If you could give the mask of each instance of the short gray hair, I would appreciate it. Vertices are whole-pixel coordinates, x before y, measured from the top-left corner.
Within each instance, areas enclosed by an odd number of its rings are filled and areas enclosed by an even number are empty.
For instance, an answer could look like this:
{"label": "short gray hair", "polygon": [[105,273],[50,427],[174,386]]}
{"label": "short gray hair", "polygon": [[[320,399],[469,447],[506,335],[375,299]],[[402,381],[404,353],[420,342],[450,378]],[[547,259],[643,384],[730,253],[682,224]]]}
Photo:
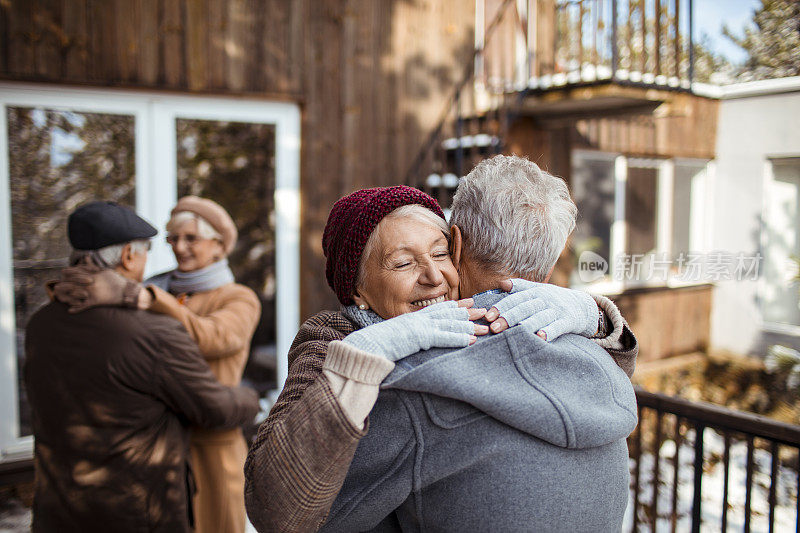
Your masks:
{"label": "short gray hair", "polygon": [[216,231],[212,225],[201,216],[189,211],[181,211],[172,215],[166,225],[167,233],[171,232],[186,222],[193,220],[197,221],[197,232],[199,237],[203,239],[210,239],[222,241],[222,237],[220,233]]}
{"label": "short gray hair", "polygon": [[419,204],[406,204],[395,209],[386,215],[381,220],[375,227],[369,237],[363,249],[359,262],[356,287],[361,287],[363,283],[365,274],[364,266],[367,259],[373,252],[377,244],[379,229],[386,219],[408,218],[412,219],[424,224],[432,226],[441,231],[450,242],[449,226],[445,220],[429,209]]}
{"label": "short gray hair", "polygon": [[453,200],[451,222],[461,230],[465,252],[473,259],[501,273],[520,276],[537,281],[544,281],[557,260],[575,226],[577,211],[564,180],[542,170],[534,163],[522,157],[499,155],[480,162],[460,183]]}
{"label": "short gray hair", "polygon": [[98,266],[109,268],[114,268],[120,264],[122,257],[122,251],[127,244],[131,244],[131,251],[134,253],[144,253],[148,251],[149,240],[145,239],[138,239],[125,243],[121,243],[108,246],[95,250],[88,251],[82,250],[73,250],[70,259],[70,264],[75,264],[82,258],[86,256],[91,257]]}

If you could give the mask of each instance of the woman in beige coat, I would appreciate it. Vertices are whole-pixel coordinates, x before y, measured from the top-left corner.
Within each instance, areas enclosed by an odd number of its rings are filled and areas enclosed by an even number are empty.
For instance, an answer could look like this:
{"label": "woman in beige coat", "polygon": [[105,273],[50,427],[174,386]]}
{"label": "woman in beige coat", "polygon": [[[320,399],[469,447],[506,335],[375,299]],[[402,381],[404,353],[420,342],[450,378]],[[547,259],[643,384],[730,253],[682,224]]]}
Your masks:
{"label": "woman in beige coat", "polygon": [[[260,316],[260,303],[255,293],[245,286],[235,283],[226,258],[235,245],[237,233],[234,223],[226,211],[213,201],[192,196],[180,198],[167,225],[168,239],[178,263],[177,269],[146,281],[146,291],[139,296],[152,300],[145,307],[152,311],[170,315],[178,319],[196,342],[214,374],[222,384],[230,386],[238,385],[248,358],[251,339]],[[239,428],[231,430],[215,430],[193,429],[191,440],[191,457],[198,490],[194,498],[195,530],[199,533],[241,533],[245,530],[244,483],[243,465],[247,454],[247,445]]]}
{"label": "woman in beige coat", "polygon": [[[69,303],[72,310],[99,305],[128,305],[171,316],[180,321],[197,344],[217,379],[224,385],[234,386],[239,384],[249,354],[250,342],[260,316],[260,302],[252,290],[235,282],[226,259],[237,239],[237,230],[229,214],[214,201],[187,195],[178,201],[167,224],[167,240],[172,247],[178,265],[177,269],[149,278],[133,299],[124,296],[135,292],[109,270],[94,273],[84,270],[68,272],[56,292],[58,299]],[[199,533],[243,533],[245,529],[244,478],[243,468],[248,449],[240,429],[224,430],[198,429],[191,432],[191,458],[197,491],[193,499],[195,531]]]}

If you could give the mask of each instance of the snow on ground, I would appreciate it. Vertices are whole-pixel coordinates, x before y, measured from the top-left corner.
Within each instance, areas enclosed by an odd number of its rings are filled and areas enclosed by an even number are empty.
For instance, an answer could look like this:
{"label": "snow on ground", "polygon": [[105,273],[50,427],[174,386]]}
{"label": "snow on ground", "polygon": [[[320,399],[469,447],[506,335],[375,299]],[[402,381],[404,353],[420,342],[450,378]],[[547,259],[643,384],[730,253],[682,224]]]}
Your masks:
{"label": "snow on ground", "polygon": [[[704,433],[704,473],[702,479],[702,532],[721,532],[724,476],[724,466],[722,459],[724,448],[724,438],[714,431],[707,428]],[[729,530],[740,531],[744,530],[744,509],[746,489],[746,475],[747,445],[745,441],[732,441],[730,447],[727,521]],[[769,506],[768,502],[770,482],[771,453],[756,447],[754,451],[754,472],[751,501],[751,532],[769,531]],[[691,437],[682,442],[679,450],[678,513],[677,531],[689,531],[691,527],[691,511],[693,499],[694,451],[692,430]],[[780,465],[778,472],[774,531],[795,531],[798,475],[793,469]],[[659,455],[658,519],[655,531],[670,531],[672,506],[673,460],[675,453],[675,441],[666,439],[660,447]],[[650,451],[644,451],[641,458],[640,473],[639,517],[641,522],[648,523],[644,507],[648,509],[652,502],[654,457]],[[632,530],[633,514],[633,491],[631,491],[623,528],[626,532]],[[635,463],[631,458],[630,465],[633,474]]]}

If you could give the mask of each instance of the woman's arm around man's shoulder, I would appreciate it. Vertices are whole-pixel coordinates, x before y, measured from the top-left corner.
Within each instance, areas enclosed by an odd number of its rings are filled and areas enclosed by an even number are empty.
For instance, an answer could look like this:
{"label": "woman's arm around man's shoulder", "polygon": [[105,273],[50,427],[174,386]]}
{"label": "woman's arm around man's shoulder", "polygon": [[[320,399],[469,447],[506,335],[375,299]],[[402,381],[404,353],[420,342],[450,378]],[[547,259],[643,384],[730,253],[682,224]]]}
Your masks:
{"label": "woman's arm around man's shoulder", "polygon": [[290,369],[285,385],[269,416],[260,427],[245,464],[246,485],[245,494],[248,516],[259,531],[316,531],[324,520],[343,482],[359,441],[366,434],[367,428],[364,418],[377,397],[379,384],[395,365],[389,361],[337,342],[353,330],[353,326],[342,314],[328,311],[313,316],[302,325],[290,349],[289,358]]}

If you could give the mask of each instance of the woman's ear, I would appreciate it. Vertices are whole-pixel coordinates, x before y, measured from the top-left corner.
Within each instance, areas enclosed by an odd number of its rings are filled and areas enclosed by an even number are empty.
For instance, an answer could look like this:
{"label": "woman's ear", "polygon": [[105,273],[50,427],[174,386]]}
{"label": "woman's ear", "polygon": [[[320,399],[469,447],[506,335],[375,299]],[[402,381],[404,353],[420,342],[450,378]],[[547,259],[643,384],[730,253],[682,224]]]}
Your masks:
{"label": "woman's ear", "polygon": [[225,249],[221,241],[217,240],[215,240],[216,245],[217,243],[217,248],[214,254],[213,255],[213,259],[215,262],[219,261],[225,257]]}
{"label": "woman's ear", "polygon": [[450,229],[451,238],[450,251],[451,259],[457,271],[460,271],[460,262],[462,250],[462,236],[460,228],[454,224]]}
{"label": "woman's ear", "polygon": [[357,288],[351,296],[355,303],[359,308],[359,309],[364,310],[369,309],[369,305],[365,298],[358,292]]}

